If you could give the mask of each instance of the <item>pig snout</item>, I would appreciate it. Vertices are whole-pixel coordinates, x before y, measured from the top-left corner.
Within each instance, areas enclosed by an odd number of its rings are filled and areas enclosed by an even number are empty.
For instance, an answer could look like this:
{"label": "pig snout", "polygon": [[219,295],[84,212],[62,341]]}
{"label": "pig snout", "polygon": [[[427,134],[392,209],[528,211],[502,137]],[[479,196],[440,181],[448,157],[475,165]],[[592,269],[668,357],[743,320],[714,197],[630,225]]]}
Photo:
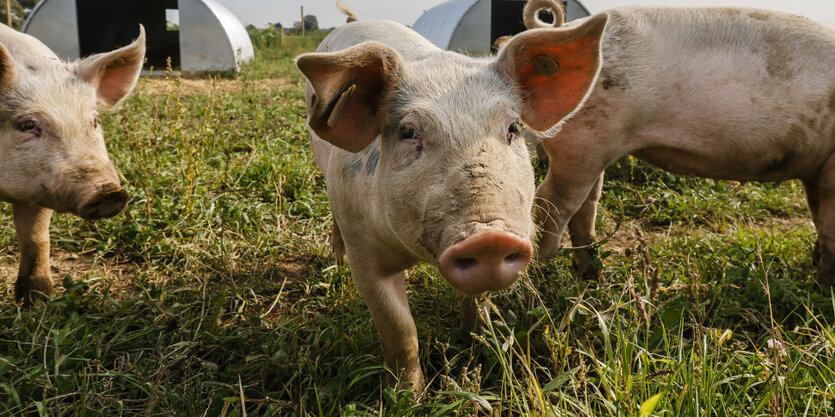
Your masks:
{"label": "pig snout", "polygon": [[529,240],[504,231],[483,231],[468,237],[464,240],[449,247],[441,255],[439,259],[439,268],[441,273],[450,283],[454,287],[463,293],[470,295],[475,295],[490,291],[500,290],[508,287],[516,280],[529,263],[532,255],[532,244]]}
{"label": "pig snout", "polygon": [[86,220],[93,220],[107,217],[111,217],[115,215],[125,208],[128,198],[128,194],[126,190],[118,184],[113,182],[107,182],[100,185],[97,190],[92,196],[82,203],[78,211],[79,216]]}

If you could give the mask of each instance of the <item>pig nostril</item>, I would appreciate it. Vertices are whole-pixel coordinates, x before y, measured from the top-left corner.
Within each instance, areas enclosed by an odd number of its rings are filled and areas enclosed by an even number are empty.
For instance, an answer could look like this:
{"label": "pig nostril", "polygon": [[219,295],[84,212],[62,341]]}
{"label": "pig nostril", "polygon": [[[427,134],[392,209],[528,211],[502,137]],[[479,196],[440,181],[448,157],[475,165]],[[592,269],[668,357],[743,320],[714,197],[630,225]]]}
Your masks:
{"label": "pig nostril", "polygon": [[504,258],[505,263],[506,262],[511,263],[519,261],[523,261],[526,257],[527,256],[523,253],[517,252],[509,255]]}
{"label": "pig nostril", "polygon": [[460,258],[455,260],[455,264],[456,268],[463,270],[469,269],[477,265],[478,263],[477,259],[471,258]]}

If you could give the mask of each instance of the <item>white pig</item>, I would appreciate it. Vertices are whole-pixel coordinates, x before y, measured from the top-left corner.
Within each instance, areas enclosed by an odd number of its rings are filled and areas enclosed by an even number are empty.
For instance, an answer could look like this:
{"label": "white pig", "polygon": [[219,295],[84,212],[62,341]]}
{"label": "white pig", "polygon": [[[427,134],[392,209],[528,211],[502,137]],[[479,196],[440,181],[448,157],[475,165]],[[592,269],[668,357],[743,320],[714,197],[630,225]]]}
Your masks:
{"label": "white pig", "polygon": [[[826,286],[835,284],[835,139],[835,31],[804,18],[779,12],[745,8],[695,8],[623,7],[605,12],[609,20],[602,39],[602,71],[585,104],[556,132],[540,137],[550,160],[549,172],[537,191],[539,206],[537,221],[544,226],[538,254],[546,259],[556,255],[565,226],[569,227],[573,246],[582,247],[593,242],[596,206],[600,196],[604,169],[619,158],[630,154],[672,172],[711,178],[745,181],[770,181],[802,179],[818,235],[818,281]],[[588,276],[597,276],[599,272],[590,266],[591,250],[575,250],[574,264]],[[569,22],[568,27],[584,26],[585,19]]]}
{"label": "white pig", "polygon": [[145,37],[142,27],[138,39],[130,45],[108,53],[98,54],[73,63],[63,62],[47,47],[35,38],[0,24],[0,201],[11,202],[19,244],[21,260],[14,296],[28,304],[36,294],[51,295],[53,291],[49,259],[49,224],[53,211],[71,212],[85,219],[94,219],[113,216],[124,208],[128,197],[108,156],[98,120],[97,108],[111,108],[131,91],[135,84],[144,61]]}
{"label": "white pig", "polygon": [[[526,267],[532,254],[534,181],[528,150],[520,134],[520,117],[552,125],[575,109],[586,95],[599,70],[599,38],[605,24],[605,15],[575,29],[541,29],[510,40],[498,58],[475,58],[441,50],[405,26],[389,21],[356,21],[335,29],[320,45],[317,52],[300,56],[296,63],[308,80],[306,96],[313,152],[326,178],[334,219],[333,247],[339,259],[346,254],[353,278],[369,308],[382,341],[386,363],[398,373],[404,386],[420,390],[424,381],[418,360],[418,338],[407,300],[404,271],[420,260],[438,267],[444,278],[461,293],[472,296],[509,287]],[[466,297],[462,303],[465,311],[464,323],[474,324],[472,298]],[[546,87],[561,90],[559,98],[537,92]]]}

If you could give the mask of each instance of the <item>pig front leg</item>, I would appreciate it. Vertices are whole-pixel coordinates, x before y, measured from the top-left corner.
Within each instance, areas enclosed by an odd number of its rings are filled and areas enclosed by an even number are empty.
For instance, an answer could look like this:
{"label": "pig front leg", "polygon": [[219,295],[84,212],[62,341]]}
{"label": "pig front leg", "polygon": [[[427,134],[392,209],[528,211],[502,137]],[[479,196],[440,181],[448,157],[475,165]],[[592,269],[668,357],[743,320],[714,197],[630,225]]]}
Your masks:
{"label": "pig front leg", "polygon": [[817,259],[818,272],[817,279],[820,284],[825,287],[835,286],[835,162],[831,156],[822,169],[818,181],[803,181],[806,191],[812,217],[818,232],[818,238],[816,242],[813,256]]}
{"label": "pig front leg", "polygon": [[587,197],[578,210],[571,218],[568,224],[572,245],[577,248],[573,250],[573,257],[572,261],[574,269],[583,279],[590,280],[598,280],[602,277],[600,269],[591,261],[597,256],[597,250],[589,246],[595,241],[595,225],[597,210],[597,206],[601,196],[604,176],[602,173],[592,187]]}
{"label": "pig front leg", "polygon": [[489,311],[486,306],[486,294],[474,295],[461,294],[460,306],[462,315],[460,329],[464,332],[468,334],[473,331],[477,331],[479,326],[482,324],[482,317],[487,317]]}
{"label": "pig front leg", "polygon": [[50,250],[49,231],[52,210],[46,208],[18,203],[13,203],[13,210],[14,221],[18,238],[21,261],[18,276],[15,287],[15,299],[22,299],[25,305],[30,305],[39,292],[47,297],[53,295],[53,288],[50,269],[49,254]]}
{"label": "pig front leg", "polygon": [[596,204],[599,197],[599,189],[595,195],[590,195],[592,190],[602,186],[602,170],[595,170],[593,175],[585,175],[579,172],[575,177],[569,172],[556,172],[555,167],[561,163],[552,157],[551,168],[542,184],[538,187],[536,195],[536,222],[541,228],[541,233],[538,251],[538,257],[543,260],[548,260],[556,257],[560,246],[562,235],[571,218],[590,200],[581,214],[582,218],[577,220],[578,230],[585,229],[574,244],[587,240],[589,244],[593,238],[594,217],[596,213]]}
{"label": "pig front leg", "polygon": [[[819,220],[820,204],[819,187],[817,183],[807,181],[803,181],[803,186],[804,186],[810,211],[816,230],[820,231],[820,218]],[[818,237],[815,242],[813,249],[813,265],[818,266],[820,261],[821,253],[820,238]]]}
{"label": "pig front leg", "polygon": [[403,271],[393,272],[385,272],[371,264],[350,261],[358,258],[349,256],[349,261],[356,286],[369,308],[374,322],[383,345],[384,358],[387,366],[399,374],[399,388],[409,388],[416,392],[421,392],[424,386],[424,377],[419,364],[417,331],[409,307],[405,285],[405,276]]}
{"label": "pig front leg", "polygon": [[344,265],[346,258],[346,250],[344,241],[337,222],[334,217],[332,230],[331,243],[332,251],[336,259],[337,265]]}

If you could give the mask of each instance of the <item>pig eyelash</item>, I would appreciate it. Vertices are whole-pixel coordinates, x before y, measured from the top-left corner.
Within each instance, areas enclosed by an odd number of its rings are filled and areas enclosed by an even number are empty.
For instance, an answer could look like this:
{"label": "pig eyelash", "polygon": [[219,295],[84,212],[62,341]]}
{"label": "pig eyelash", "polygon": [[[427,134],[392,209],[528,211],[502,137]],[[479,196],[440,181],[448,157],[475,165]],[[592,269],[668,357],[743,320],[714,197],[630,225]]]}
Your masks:
{"label": "pig eyelash", "polygon": [[37,120],[29,118],[25,118],[17,122],[15,127],[19,132],[28,133],[32,133],[37,136],[41,136],[41,129]]}
{"label": "pig eyelash", "polygon": [[99,119],[98,115],[96,115],[93,120],[92,122],[92,126],[95,130],[96,129],[99,127]]}

